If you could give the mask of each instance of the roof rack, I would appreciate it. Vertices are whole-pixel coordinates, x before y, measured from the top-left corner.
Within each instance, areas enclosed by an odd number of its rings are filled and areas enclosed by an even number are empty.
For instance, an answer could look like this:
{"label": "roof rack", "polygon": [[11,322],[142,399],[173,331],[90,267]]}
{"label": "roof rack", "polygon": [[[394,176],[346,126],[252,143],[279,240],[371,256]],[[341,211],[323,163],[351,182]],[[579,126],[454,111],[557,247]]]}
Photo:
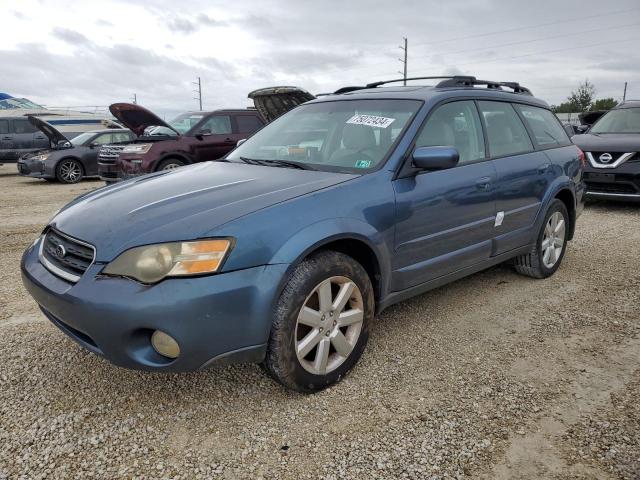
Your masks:
{"label": "roof rack", "polygon": [[473,76],[428,76],[424,77],[401,78],[370,83],[363,86],[351,86],[343,87],[335,91],[334,94],[341,94],[364,89],[376,88],[382,85],[401,82],[417,80],[441,80],[436,86],[436,88],[467,87],[473,87],[477,85],[485,85],[489,89],[502,90],[503,87],[510,88],[514,93],[519,94],[532,95],[531,91],[527,88],[522,86],[516,82],[500,82],[483,80],[479,80]]}

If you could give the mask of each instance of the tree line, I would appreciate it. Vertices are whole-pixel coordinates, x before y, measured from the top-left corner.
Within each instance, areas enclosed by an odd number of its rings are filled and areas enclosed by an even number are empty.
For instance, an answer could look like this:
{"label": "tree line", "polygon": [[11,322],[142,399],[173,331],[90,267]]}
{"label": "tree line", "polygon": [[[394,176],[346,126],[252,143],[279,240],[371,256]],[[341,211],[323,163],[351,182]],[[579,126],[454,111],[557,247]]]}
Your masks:
{"label": "tree line", "polygon": [[579,113],[589,111],[608,110],[616,106],[618,102],[613,97],[595,99],[596,93],[595,86],[586,79],[576,90],[572,91],[566,102],[564,102],[559,105],[552,105],[551,108],[556,113]]}

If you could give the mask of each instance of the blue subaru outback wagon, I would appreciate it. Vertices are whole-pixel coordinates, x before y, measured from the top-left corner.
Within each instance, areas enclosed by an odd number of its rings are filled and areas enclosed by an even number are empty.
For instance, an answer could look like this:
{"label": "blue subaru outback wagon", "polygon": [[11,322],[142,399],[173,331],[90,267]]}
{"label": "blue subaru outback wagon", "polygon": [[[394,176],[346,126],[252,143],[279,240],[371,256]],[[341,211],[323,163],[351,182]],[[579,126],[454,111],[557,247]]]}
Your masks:
{"label": "blue subaru outback wagon", "polygon": [[518,272],[536,278],[547,278],[559,268],[583,205],[582,152],[573,144],[547,105],[517,83],[481,81],[471,77],[438,77],[435,86],[390,87],[383,81],[363,87],[348,87],[293,108],[220,160],[152,174],[88,193],[64,207],[23,255],[22,270],[25,286],[52,322],[82,346],[120,366],[157,371],[188,371],[228,362],[260,362],[268,373],[284,385],[307,393],[321,389],[343,378],[362,355],[374,315],[392,304],[502,262],[510,261]]}

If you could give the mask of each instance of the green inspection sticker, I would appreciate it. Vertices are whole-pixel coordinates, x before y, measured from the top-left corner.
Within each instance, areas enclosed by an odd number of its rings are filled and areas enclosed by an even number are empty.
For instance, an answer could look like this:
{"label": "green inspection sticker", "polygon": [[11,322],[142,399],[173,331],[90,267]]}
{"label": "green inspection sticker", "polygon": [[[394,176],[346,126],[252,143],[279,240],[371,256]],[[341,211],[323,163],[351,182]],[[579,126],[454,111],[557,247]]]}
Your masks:
{"label": "green inspection sticker", "polygon": [[357,162],[356,160],[355,167],[358,168],[369,168],[371,165],[371,160],[358,160]]}

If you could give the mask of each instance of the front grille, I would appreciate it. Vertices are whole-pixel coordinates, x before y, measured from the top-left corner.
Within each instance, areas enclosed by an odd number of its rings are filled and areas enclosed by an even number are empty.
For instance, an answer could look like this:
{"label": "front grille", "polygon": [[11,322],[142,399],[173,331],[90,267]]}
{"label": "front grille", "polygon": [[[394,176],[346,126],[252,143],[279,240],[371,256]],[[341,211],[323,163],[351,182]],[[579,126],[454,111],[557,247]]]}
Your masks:
{"label": "front grille", "polygon": [[98,162],[108,164],[115,164],[118,157],[126,145],[105,145],[99,150],[98,157]]}
{"label": "front grille", "polygon": [[53,229],[49,229],[44,236],[41,242],[40,251],[40,259],[42,264],[50,271],[61,278],[74,282],[78,281],[82,274],[86,271],[93,261],[95,256],[95,249],[90,245],[72,238]]}
{"label": "front grille", "polygon": [[586,182],[588,192],[601,193],[629,194],[637,194],[638,190],[632,185],[627,183],[608,183],[590,182]]}
{"label": "front grille", "polygon": [[[621,164],[627,162],[631,161],[635,161],[638,157],[637,153],[632,155],[630,152],[598,152],[594,151],[592,152],[588,152],[587,154],[591,163],[593,167],[600,168],[613,168],[613,164],[620,160]],[[604,155],[606,157],[603,159],[600,157]],[[621,157],[625,157],[622,160]],[[628,156],[633,155],[630,157]]]}

